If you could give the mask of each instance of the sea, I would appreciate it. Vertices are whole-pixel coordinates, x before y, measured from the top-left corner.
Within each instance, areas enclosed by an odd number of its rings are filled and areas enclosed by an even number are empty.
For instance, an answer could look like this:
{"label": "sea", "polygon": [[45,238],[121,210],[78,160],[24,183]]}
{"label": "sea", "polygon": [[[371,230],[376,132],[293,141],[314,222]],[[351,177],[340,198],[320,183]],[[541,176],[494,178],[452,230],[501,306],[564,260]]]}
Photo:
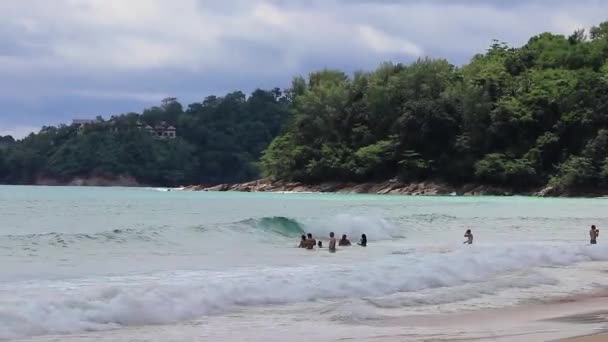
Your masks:
{"label": "sea", "polygon": [[[506,334],[505,327],[471,329],[455,322],[470,315],[561,303],[594,296],[608,287],[608,240],[603,244],[603,229],[608,223],[608,200],[522,197],[397,196],[385,195],[208,192],[192,192],[160,188],[117,188],[0,186],[0,340],[39,341],[309,341],[385,340],[392,341],[464,340]],[[310,233],[327,244],[329,233],[347,236],[354,244],[330,254],[326,249],[305,250],[297,248],[301,234]],[[588,230],[593,223],[600,229],[599,245],[590,246]],[[463,245],[465,230],[472,229],[475,244]],[[367,235],[368,247],[356,246],[362,233]]]}

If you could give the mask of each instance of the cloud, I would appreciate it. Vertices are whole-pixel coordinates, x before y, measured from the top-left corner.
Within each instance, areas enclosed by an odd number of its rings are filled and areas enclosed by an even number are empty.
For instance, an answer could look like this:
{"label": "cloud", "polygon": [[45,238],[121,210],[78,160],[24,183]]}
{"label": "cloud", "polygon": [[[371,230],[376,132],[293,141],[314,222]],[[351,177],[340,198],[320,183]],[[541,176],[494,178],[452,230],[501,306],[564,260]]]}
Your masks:
{"label": "cloud", "polygon": [[85,98],[108,99],[123,99],[140,101],[153,103],[165,98],[170,97],[170,94],[157,92],[134,92],[124,91],[102,90],[81,89],[69,90],[69,89],[62,93],[69,96],[76,96]]}
{"label": "cloud", "polygon": [[135,110],[154,104],[167,94],[179,97],[185,102],[202,100],[206,95],[240,89],[249,91],[257,87],[287,86],[292,76],[323,68],[339,68],[350,72],[374,67],[383,61],[409,62],[421,56],[445,57],[455,64],[465,63],[475,53],[483,52],[494,38],[519,46],[532,35],[547,31],[567,34],[578,28],[591,26],[605,20],[608,3],[598,0],[580,0],[576,2],[561,0],[513,1],[483,0],[433,0],[425,1],[403,0],[224,0],[21,0],[0,2],[0,75],[0,101],[5,107],[0,114],[0,122],[23,125],[39,125],[78,116],[106,115]]}
{"label": "cloud", "polygon": [[27,136],[32,133],[39,132],[41,127],[35,126],[33,126],[15,125],[7,128],[0,128],[0,136],[5,136],[9,135],[16,139],[21,139]]}

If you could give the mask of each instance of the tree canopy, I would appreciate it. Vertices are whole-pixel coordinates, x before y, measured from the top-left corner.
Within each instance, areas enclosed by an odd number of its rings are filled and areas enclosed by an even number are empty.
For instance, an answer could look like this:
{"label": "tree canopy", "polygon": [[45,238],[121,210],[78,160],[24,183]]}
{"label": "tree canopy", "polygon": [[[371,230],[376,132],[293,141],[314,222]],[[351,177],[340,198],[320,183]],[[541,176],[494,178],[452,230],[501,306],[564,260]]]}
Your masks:
{"label": "tree canopy", "polygon": [[335,180],[358,181],[398,177],[405,181],[437,179],[455,183],[473,182],[508,186],[523,189],[549,184],[560,190],[592,188],[608,182],[608,24],[604,23],[591,29],[589,37],[581,29],[569,36],[546,33],[533,37],[522,47],[515,49],[497,41],[483,54],[474,56],[469,64],[457,68],[444,59],[421,59],[409,65],[384,63],[374,71],[357,73],[351,77],[337,70],[325,70],[313,73],[307,79],[297,78],[293,81],[292,117],[285,131],[273,141],[262,157],[262,166],[266,175],[276,178],[312,182]]}
{"label": "tree canopy", "polygon": [[[257,90],[248,97],[240,91],[220,97],[211,96],[199,103],[190,104],[185,110],[175,97],[164,99],[159,106],[144,110],[142,114],[132,113],[114,116],[105,122],[102,118],[83,127],[76,125],[64,125],[57,127],[44,127],[38,134],[32,134],[0,151],[0,179],[6,183],[28,184],[36,183],[41,179],[52,179],[60,181],[69,181],[76,178],[97,177],[115,178],[121,176],[134,178],[142,184],[175,186],[180,184],[232,182],[238,182],[257,177],[259,173],[257,162],[262,152],[281,130],[288,116],[288,99],[279,89],[267,90]],[[153,128],[162,123],[174,126],[177,132],[177,139],[159,139],[146,130],[146,126]]]}

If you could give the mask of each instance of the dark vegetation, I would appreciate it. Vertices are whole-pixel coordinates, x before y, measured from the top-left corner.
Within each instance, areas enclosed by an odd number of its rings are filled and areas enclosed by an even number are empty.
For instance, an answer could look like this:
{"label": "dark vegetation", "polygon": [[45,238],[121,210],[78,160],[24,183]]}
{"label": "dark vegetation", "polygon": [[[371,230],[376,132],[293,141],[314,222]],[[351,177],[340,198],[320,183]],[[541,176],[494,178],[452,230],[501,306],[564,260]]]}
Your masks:
{"label": "dark vegetation", "polygon": [[[257,90],[247,97],[241,92],[230,93],[223,97],[208,96],[202,103],[193,103],[186,109],[174,98],[165,99],[160,106],[147,109],[141,114],[132,113],[116,116],[106,122],[99,117],[97,122],[81,129],[74,125],[65,125],[58,127],[44,127],[41,131],[0,150],[0,178],[4,183],[21,184],[39,183],[40,179],[51,179],[67,182],[76,178],[100,177],[105,178],[132,177],[142,184],[172,186],[192,183],[213,184],[221,182],[239,182],[257,177],[259,173],[256,163],[262,152],[280,131],[288,116],[288,98],[278,90],[267,91]],[[177,139],[158,139],[140,127],[144,125],[155,126],[163,121],[177,129]]]}
{"label": "dark vegetation", "polygon": [[308,80],[297,78],[293,81],[292,118],[286,130],[274,140],[262,158],[263,168],[267,175],[280,179],[314,182],[333,180],[366,181],[399,177],[402,181],[440,180],[455,184],[469,182],[505,186],[521,190],[550,185],[559,193],[595,190],[608,183],[608,23],[604,23],[589,32],[578,31],[568,37],[546,33],[532,38],[522,48],[512,48],[497,42],[484,54],[475,56],[467,66],[455,67],[444,60],[422,59],[410,65],[386,63],[373,72],[360,72],[351,77],[339,71],[327,70],[311,74]]}

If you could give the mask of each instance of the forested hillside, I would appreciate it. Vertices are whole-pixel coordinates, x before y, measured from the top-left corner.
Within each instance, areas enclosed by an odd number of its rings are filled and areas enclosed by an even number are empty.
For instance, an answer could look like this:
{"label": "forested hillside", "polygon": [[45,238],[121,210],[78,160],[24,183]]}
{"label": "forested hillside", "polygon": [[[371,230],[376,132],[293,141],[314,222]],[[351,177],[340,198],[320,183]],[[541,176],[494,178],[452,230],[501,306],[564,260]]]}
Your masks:
{"label": "forested hillside", "polygon": [[[195,183],[212,184],[223,182],[239,182],[257,177],[259,173],[256,163],[261,153],[281,130],[288,116],[288,98],[277,89],[270,91],[257,90],[247,97],[241,92],[230,93],[223,97],[208,97],[203,102],[190,104],[185,110],[175,98],[164,99],[162,105],[145,110],[142,114],[132,113],[115,116],[107,121],[101,120],[82,129],[77,126],[44,127],[41,131],[11,145],[0,152],[0,180],[6,183],[31,184],[50,179],[66,182],[76,178],[103,177],[110,179],[121,176],[134,178],[142,184],[170,186]],[[159,139],[140,127],[144,125],[155,126],[162,122],[176,127],[177,139]]]}
{"label": "forested hillside", "polygon": [[474,56],[468,65],[457,67],[442,59],[422,59],[410,65],[386,63],[373,72],[360,72],[351,77],[338,70],[326,70],[311,74],[308,79],[296,78],[293,82],[292,118],[288,127],[271,145],[262,158],[262,165],[267,175],[280,179],[314,182],[335,180],[360,182],[398,177],[403,181],[440,180],[455,183],[471,182],[508,186],[517,189],[528,189],[549,184],[558,192],[593,189],[608,182],[608,24],[604,23],[588,32],[578,31],[567,37],[546,33],[532,38],[521,48],[512,48],[497,42],[484,54]]}

